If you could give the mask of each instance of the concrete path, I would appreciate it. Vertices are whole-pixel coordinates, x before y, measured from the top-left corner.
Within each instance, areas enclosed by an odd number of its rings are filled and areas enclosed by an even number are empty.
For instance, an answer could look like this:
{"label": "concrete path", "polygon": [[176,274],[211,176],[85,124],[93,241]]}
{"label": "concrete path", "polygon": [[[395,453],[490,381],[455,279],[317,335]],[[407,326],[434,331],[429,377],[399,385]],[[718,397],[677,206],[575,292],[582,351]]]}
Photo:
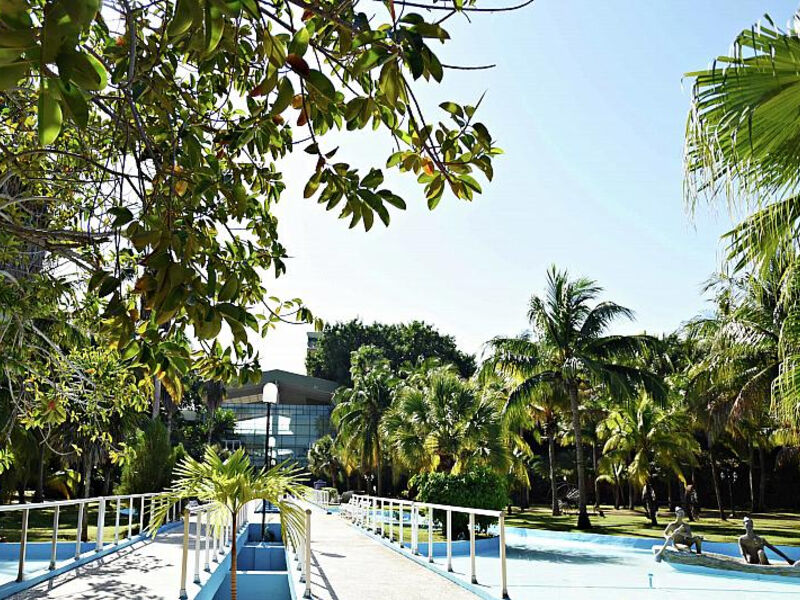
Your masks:
{"label": "concrete path", "polygon": [[[475,600],[476,596],[441,576],[406,558],[356,530],[340,517],[315,511],[312,515],[312,592],[314,600]],[[178,527],[147,542],[140,542],[12,596],[15,600],[51,599],[68,600],[177,600],[179,592],[182,536],[182,528]],[[200,591],[200,585],[192,584],[194,551],[189,554],[188,596],[190,600]],[[194,525],[190,531],[190,548],[194,548]],[[201,570],[201,585],[211,576]],[[219,565],[211,563],[212,572]]]}
{"label": "concrete path", "polygon": [[463,588],[375,541],[356,530],[340,517],[335,515],[326,515],[315,511],[312,516],[312,595],[315,600],[475,600],[476,596]]}
{"label": "concrete path", "polygon": [[[40,599],[101,600],[121,599],[136,600],[176,600],[179,596],[183,527],[177,527],[147,542],[139,542],[12,596],[16,600]],[[200,586],[191,582],[193,575],[193,552],[189,554],[190,561],[187,589],[190,599],[199,591]],[[194,547],[194,523],[190,529],[190,548]],[[210,575],[201,570],[201,582],[205,582]],[[217,563],[211,563],[212,571],[217,567]]]}

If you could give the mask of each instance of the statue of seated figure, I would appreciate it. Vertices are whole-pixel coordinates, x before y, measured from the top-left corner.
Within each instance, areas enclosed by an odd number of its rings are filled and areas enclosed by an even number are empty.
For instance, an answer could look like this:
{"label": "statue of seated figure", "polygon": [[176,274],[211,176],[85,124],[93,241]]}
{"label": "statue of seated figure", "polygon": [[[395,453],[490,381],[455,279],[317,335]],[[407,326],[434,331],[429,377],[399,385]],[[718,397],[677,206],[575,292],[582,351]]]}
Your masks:
{"label": "statue of seated figure", "polygon": [[743,524],[746,533],[738,538],[739,549],[744,561],[750,564],[770,565],[769,561],[767,557],[765,549],[768,548],[783,558],[790,564],[797,566],[800,561],[795,562],[784,553],[761,537],[754,533],[754,523],[750,517],[744,517]]}
{"label": "statue of seated figure", "polygon": [[664,536],[666,540],[664,548],[671,541],[676,548],[680,550],[690,550],[694,547],[697,554],[701,554],[703,537],[694,535],[689,524],[684,521],[686,515],[684,511],[681,507],[677,507],[675,511],[675,519],[667,525],[664,531]]}

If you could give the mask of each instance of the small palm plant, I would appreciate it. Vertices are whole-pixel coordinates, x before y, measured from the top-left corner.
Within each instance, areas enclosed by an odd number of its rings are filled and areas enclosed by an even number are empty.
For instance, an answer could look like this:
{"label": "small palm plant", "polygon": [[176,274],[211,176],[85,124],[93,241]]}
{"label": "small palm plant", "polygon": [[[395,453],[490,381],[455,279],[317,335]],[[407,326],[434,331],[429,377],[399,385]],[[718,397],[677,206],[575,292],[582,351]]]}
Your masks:
{"label": "small palm plant", "polygon": [[211,504],[210,517],[214,527],[219,529],[230,516],[234,535],[234,547],[231,553],[231,599],[237,600],[237,559],[235,545],[235,536],[238,528],[237,513],[250,502],[257,500],[267,500],[279,508],[283,539],[289,537],[296,546],[305,530],[304,514],[297,505],[289,501],[289,497],[302,497],[307,489],[299,482],[307,475],[294,465],[281,464],[268,469],[255,470],[243,449],[237,450],[224,460],[213,447],[207,446],[202,462],[187,456],[176,468],[177,478],[168,492],[168,501],[156,513],[150,527],[151,536],[163,523],[170,507],[181,500],[195,499],[201,504]]}

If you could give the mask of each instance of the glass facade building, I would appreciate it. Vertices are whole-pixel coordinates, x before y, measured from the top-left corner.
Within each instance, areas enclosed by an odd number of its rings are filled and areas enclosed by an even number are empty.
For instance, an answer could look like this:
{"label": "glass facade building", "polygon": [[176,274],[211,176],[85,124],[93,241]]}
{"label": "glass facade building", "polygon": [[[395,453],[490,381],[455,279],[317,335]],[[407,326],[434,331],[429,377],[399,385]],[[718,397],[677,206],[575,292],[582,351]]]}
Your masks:
{"label": "glass facade building", "polygon": [[278,387],[277,403],[270,406],[269,447],[273,465],[288,459],[306,466],[308,448],[321,437],[331,432],[330,416],[332,408],[331,397],[338,384],[325,380],[277,370],[265,372],[260,383],[256,385],[228,389],[226,400],[221,407],[232,411],[236,417],[235,435],[225,441],[225,446],[231,449],[244,447],[255,465],[260,466],[264,464],[267,429],[267,405],[263,400],[263,389],[266,384],[273,383]]}

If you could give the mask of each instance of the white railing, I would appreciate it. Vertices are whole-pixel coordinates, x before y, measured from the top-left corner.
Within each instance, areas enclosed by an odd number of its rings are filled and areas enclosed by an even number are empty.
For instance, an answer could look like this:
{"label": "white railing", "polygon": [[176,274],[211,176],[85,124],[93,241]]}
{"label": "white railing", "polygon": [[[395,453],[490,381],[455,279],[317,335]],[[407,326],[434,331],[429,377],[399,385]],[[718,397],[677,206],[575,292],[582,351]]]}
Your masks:
{"label": "white railing", "polygon": [[[237,531],[232,531],[233,523],[232,515],[227,513],[223,514],[222,521],[211,523],[211,517],[216,507],[211,504],[193,505],[184,507],[183,514],[183,532],[181,574],[179,598],[183,600],[187,598],[187,582],[190,546],[190,530],[192,517],[194,517],[195,529],[193,566],[194,572],[193,583],[201,584],[200,572],[201,556],[203,561],[203,571],[211,572],[211,562],[218,563],[228,547],[231,547],[231,551],[236,552],[236,539],[239,532],[248,525],[249,506],[245,505],[237,512]],[[217,511],[217,518],[222,514]]]}
{"label": "white railing", "polygon": [[[139,522],[137,536],[144,533],[145,522],[144,517],[149,500],[150,520],[162,503],[167,501],[163,493],[148,493],[97,497],[70,500],[8,505],[0,505],[0,513],[21,512],[21,530],[17,582],[23,582],[28,540],[29,518],[31,511],[43,509],[54,509],[53,516],[49,570],[55,570],[57,562],[60,514],[62,508],[74,506],[78,507],[74,560],[78,560],[82,557],[83,530],[89,515],[89,506],[97,503],[97,529],[95,539],[95,553],[103,550],[105,543],[104,539],[106,514],[109,505],[115,508],[114,535],[112,545],[120,544],[120,531],[122,527],[123,541],[134,539],[133,530],[133,513],[138,511]],[[176,506],[168,512],[167,521],[177,520],[180,509]],[[127,509],[127,535],[125,535],[125,524],[119,521],[123,508]]]}
{"label": "white railing", "polygon": [[311,502],[320,506],[327,509],[332,503],[331,494],[329,490],[325,490],[309,489],[307,493],[307,499]]}
{"label": "white railing", "polygon": [[299,544],[295,544],[295,540],[289,535],[286,536],[287,543],[294,560],[297,564],[297,570],[300,571],[300,582],[304,584],[304,589],[303,598],[308,599],[312,598],[311,587],[311,511],[306,502],[299,498],[292,497],[288,501],[293,503],[304,512],[304,521],[305,529],[304,534],[299,540]]}
{"label": "white railing", "polygon": [[[349,517],[354,524],[388,539],[390,543],[397,541],[401,548],[405,547],[404,530],[404,520],[405,510],[409,511],[409,541],[411,554],[419,555],[420,524],[427,525],[427,546],[428,562],[434,563],[433,551],[434,509],[445,512],[446,558],[446,570],[452,573],[452,513],[468,514],[469,521],[470,580],[473,584],[477,584],[476,561],[476,531],[475,522],[476,516],[484,516],[498,519],[500,568],[501,572],[501,588],[502,598],[508,598],[507,582],[505,516],[503,511],[445,505],[357,494],[354,494],[348,504],[343,504],[341,508],[343,516]],[[399,512],[397,520],[397,532],[395,532],[395,512]]]}

